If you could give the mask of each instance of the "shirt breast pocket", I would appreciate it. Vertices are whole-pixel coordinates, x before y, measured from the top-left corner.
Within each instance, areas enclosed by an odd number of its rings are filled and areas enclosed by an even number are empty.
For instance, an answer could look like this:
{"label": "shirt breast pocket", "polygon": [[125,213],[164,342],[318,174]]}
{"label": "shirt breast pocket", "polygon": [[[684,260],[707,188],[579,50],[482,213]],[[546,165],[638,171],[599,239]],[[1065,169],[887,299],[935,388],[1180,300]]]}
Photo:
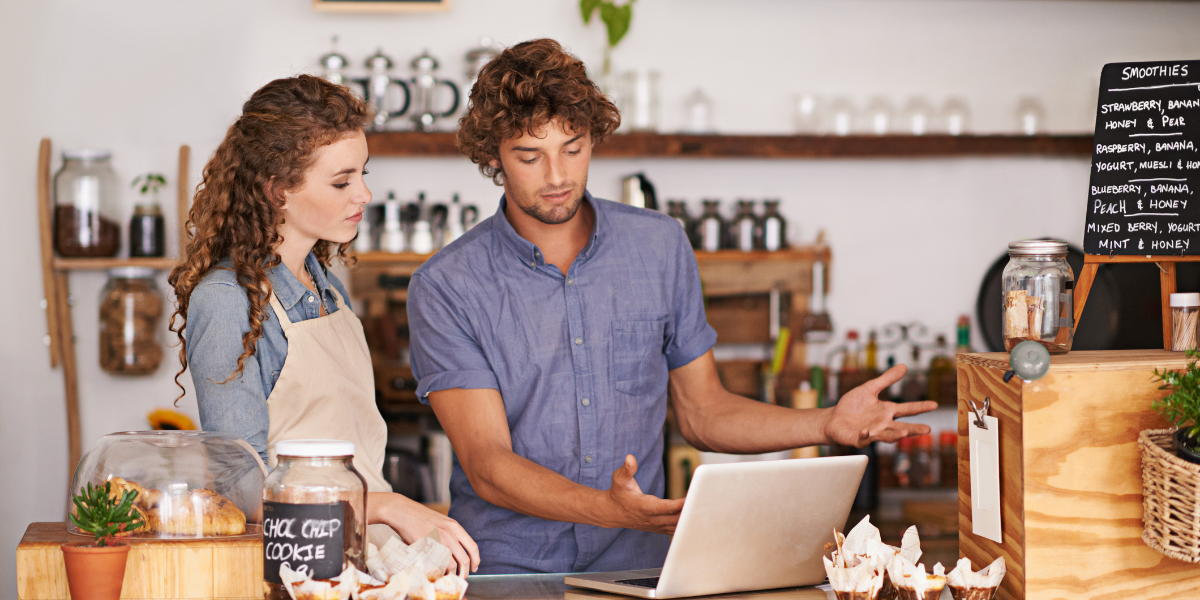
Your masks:
{"label": "shirt breast pocket", "polygon": [[665,369],[663,350],[665,322],[652,320],[614,320],[612,324],[611,359],[614,386],[617,391],[634,396],[653,394],[658,386],[663,386],[662,375]]}

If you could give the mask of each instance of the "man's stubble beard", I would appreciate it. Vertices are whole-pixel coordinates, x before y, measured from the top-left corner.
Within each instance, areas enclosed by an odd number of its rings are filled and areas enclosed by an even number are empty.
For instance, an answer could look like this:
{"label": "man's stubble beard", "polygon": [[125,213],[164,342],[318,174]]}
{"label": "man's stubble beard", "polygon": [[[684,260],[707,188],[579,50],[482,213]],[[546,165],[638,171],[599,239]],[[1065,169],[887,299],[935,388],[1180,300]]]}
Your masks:
{"label": "man's stubble beard", "polygon": [[545,224],[556,225],[568,222],[574,217],[583,201],[586,188],[586,179],[583,185],[578,187],[578,192],[571,200],[557,207],[547,208],[541,206],[539,200],[542,191],[535,192],[529,200],[528,205],[521,202],[514,202],[522,212]]}

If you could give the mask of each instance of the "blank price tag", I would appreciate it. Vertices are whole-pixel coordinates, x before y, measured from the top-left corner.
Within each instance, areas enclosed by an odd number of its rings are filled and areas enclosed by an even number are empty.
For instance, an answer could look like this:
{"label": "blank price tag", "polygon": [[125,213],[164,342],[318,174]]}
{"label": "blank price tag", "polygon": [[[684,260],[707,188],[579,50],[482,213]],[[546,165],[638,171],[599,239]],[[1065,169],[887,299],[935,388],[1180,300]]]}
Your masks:
{"label": "blank price tag", "polygon": [[998,421],[995,417],[985,416],[984,419],[987,429],[976,427],[974,418],[968,418],[969,434],[973,533],[999,543],[1003,543],[1001,520]]}

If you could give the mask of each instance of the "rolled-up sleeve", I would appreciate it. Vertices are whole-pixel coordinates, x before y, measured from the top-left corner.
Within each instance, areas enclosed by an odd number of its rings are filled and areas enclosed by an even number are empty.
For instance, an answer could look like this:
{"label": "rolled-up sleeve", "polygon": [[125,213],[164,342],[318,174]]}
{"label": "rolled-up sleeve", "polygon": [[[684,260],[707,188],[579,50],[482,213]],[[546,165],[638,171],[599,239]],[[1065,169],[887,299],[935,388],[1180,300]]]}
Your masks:
{"label": "rolled-up sleeve", "polygon": [[243,373],[230,380],[237,369],[237,361],[243,350],[242,336],[249,331],[249,306],[243,287],[216,282],[201,284],[194,289],[190,298],[185,336],[188,365],[196,392],[202,430],[229,433],[245,440],[266,462],[269,414],[257,355],[252,355],[243,360]]}
{"label": "rolled-up sleeve", "polygon": [[412,278],[408,290],[407,310],[410,335],[410,360],[413,373],[418,381],[417,395],[421,402],[428,404],[428,393],[450,389],[499,389],[498,380],[466,316],[453,305],[454,299],[445,294],[428,278],[417,272]]}
{"label": "rolled-up sleeve", "polygon": [[714,329],[707,323],[703,297],[703,292],[695,254],[681,228],[677,228],[674,236],[675,276],[673,315],[668,325],[664,350],[669,371],[684,366],[706,353],[716,343],[717,335]]}

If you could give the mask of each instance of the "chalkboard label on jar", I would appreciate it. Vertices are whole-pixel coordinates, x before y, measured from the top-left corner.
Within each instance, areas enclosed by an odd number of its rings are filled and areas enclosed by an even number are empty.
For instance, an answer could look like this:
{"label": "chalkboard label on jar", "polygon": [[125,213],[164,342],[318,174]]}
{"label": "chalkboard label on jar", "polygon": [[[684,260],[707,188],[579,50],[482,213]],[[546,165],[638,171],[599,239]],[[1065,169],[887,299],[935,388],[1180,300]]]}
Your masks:
{"label": "chalkboard label on jar", "polygon": [[1200,61],[1168,61],[1109,64],[1102,68],[1087,207],[1084,251],[1093,255],[1200,255],[1200,201],[1194,196],[1200,185]]}
{"label": "chalkboard label on jar", "polygon": [[268,501],[263,501],[263,514],[264,581],[281,585],[280,567],[285,565],[296,572],[308,574],[312,579],[329,579],[337,576],[343,571],[344,557],[344,520],[346,507],[344,502],[328,504],[296,504]]}

